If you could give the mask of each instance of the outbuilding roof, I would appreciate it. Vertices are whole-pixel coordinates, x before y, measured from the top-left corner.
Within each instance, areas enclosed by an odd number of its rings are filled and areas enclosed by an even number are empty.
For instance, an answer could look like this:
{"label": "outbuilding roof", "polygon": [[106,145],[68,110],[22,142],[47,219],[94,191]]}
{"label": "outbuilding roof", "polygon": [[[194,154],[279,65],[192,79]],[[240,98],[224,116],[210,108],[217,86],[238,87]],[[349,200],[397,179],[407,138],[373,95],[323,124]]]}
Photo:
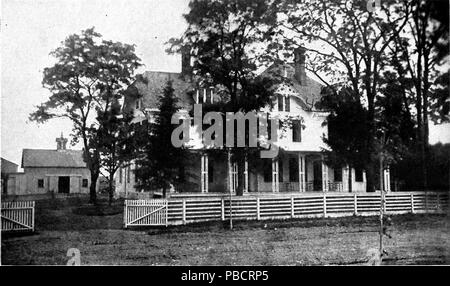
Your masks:
{"label": "outbuilding roof", "polygon": [[49,167],[72,168],[86,168],[87,166],[83,159],[83,150],[57,150],[35,149],[24,149],[22,156],[22,168],[29,167]]}

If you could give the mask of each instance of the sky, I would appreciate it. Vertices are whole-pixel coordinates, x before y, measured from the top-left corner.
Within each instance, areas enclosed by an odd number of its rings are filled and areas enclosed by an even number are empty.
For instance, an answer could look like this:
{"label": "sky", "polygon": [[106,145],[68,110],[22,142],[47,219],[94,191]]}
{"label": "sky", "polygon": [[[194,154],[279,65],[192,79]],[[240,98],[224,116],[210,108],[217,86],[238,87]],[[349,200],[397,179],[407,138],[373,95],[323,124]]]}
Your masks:
{"label": "sky", "polygon": [[[28,120],[29,114],[35,110],[35,106],[45,101],[51,93],[42,86],[42,72],[45,67],[51,66],[54,62],[49,53],[60,45],[67,36],[93,26],[106,39],[136,45],[136,53],[145,65],[141,70],[150,70],[180,72],[180,56],[166,54],[164,44],[169,38],[179,36],[187,26],[181,14],[188,12],[188,0],[47,0],[1,0],[1,20],[0,24],[1,34],[1,156],[20,165],[23,148],[46,149],[56,149],[55,139],[63,132],[67,138],[71,130],[71,122],[63,119],[55,119],[39,125]],[[450,142],[450,124],[438,126],[430,126],[430,143],[443,142]],[[81,146],[70,147],[81,148]]]}

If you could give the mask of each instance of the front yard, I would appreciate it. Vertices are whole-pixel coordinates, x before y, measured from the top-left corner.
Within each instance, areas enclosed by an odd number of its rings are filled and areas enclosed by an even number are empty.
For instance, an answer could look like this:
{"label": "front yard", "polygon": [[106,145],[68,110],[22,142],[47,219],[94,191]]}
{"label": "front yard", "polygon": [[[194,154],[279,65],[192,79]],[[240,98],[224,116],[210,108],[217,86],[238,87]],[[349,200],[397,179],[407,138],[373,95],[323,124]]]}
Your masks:
{"label": "front yard", "polygon": [[[303,219],[279,221],[235,222],[233,231],[228,229],[226,223],[222,222],[154,229],[122,229],[123,219],[122,213],[105,216],[89,216],[73,210],[86,203],[81,199],[62,202],[37,202],[36,217],[36,233],[27,235],[16,236],[2,235],[1,264],[36,264],[65,265],[69,259],[66,255],[69,248],[78,248],[81,255],[81,264],[100,265],[294,265],[365,264],[369,258],[370,249],[378,247],[378,217],[352,217],[331,219]],[[448,215],[400,215],[392,217],[392,224],[389,228],[392,238],[385,237],[385,247],[389,254],[384,264],[450,264],[450,231]],[[120,210],[120,202],[115,206]]]}

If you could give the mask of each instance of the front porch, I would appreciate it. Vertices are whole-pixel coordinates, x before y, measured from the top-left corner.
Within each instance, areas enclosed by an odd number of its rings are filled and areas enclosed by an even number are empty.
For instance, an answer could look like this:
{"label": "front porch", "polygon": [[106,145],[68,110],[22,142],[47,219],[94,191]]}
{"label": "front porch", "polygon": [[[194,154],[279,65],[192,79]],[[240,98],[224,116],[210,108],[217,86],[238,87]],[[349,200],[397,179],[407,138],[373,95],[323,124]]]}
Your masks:
{"label": "front porch", "polygon": [[293,193],[316,192],[349,192],[349,175],[351,170],[352,179],[352,192],[365,192],[365,173],[361,170],[350,169],[347,167],[334,169],[325,163],[325,157],[319,152],[289,152],[280,150],[279,156],[272,159],[262,159],[257,156],[234,156],[224,151],[211,153],[203,152],[196,152],[191,154],[184,169],[186,182],[175,188],[175,193],[214,194],[220,195],[230,193],[240,195],[255,193]]}

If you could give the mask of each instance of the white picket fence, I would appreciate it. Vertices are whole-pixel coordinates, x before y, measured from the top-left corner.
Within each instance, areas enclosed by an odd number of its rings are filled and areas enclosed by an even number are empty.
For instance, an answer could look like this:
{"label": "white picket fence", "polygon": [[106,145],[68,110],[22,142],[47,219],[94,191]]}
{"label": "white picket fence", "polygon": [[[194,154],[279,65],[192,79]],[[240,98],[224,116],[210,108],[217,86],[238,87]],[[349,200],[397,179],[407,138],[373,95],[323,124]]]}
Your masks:
{"label": "white picket fence", "polygon": [[132,226],[139,226],[162,225],[168,226],[168,217],[167,212],[168,204],[167,200],[161,199],[156,200],[125,200],[124,221],[125,227]]}
{"label": "white picket fence", "polygon": [[[230,199],[226,197],[196,198],[176,198],[149,200],[127,200],[125,206],[125,226],[138,225],[175,225],[216,220],[229,220],[230,214],[234,220],[256,220],[279,219],[310,217],[333,217],[359,215],[375,215],[379,213],[380,207],[380,192],[375,193],[355,193],[291,194],[281,194],[261,196],[253,196],[249,195],[237,197],[232,197],[230,210]],[[447,211],[449,204],[449,193],[427,192],[407,192],[386,193],[385,212],[389,214],[414,213],[441,213]],[[148,207],[160,203],[160,212]]]}
{"label": "white picket fence", "polygon": [[11,202],[1,202],[1,231],[15,232],[16,231],[29,231],[33,232],[35,227],[35,201],[13,201]]}

